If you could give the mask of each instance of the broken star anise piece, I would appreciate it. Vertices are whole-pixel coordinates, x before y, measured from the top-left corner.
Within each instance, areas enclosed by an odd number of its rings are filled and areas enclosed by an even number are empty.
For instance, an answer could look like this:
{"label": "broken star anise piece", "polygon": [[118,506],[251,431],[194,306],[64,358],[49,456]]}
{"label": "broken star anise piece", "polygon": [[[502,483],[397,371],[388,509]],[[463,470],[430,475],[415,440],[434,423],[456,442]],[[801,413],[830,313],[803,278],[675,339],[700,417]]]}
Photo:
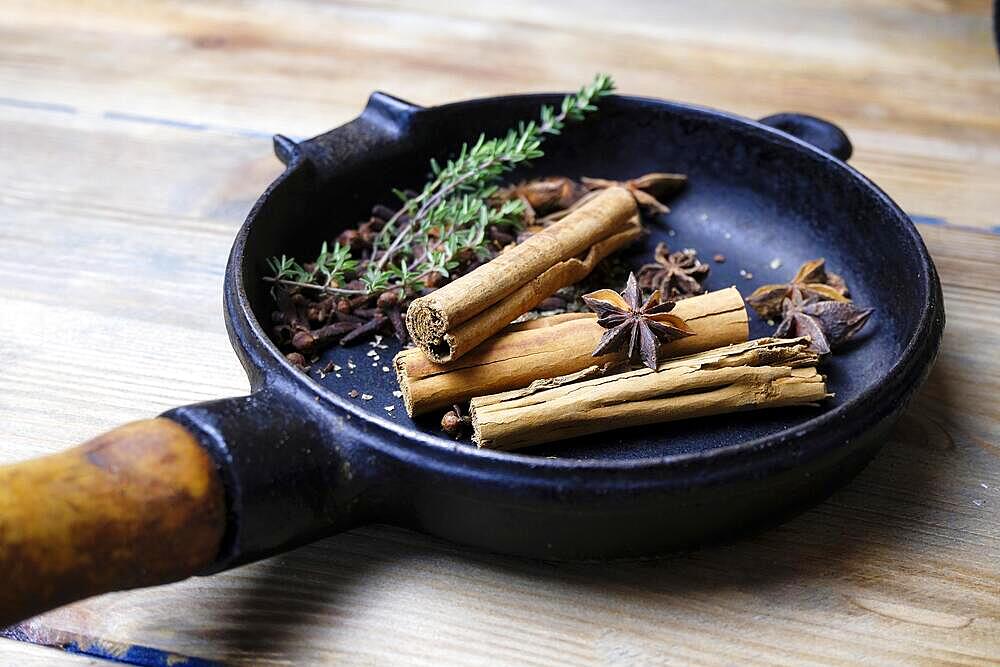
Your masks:
{"label": "broken star anise piece", "polygon": [[754,291],[745,301],[763,318],[775,318],[782,315],[784,300],[791,296],[793,289],[799,289],[805,298],[812,298],[842,302],[849,302],[848,291],[845,283],[839,275],[826,271],[824,258],[820,258],[808,261],[802,265],[789,283],[764,285]]}
{"label": "broken star anise piece", "polygon": [[659,345],[688,336],[694,335],[694,331],[679,317],[668,312],[675,306],[672,301],[660,302],[660,291],[654,291],[643,303],[642,294],[634,274],[630,274],[624,291],[619,294],[612,289],[602,289],[582,296],[583,301],[598,315],[597,323],[606,330],[592,356],[600,356],[614,352],[622,351],[631,362],[641,360],[644,365],[655,371],[658,366]]}
{"label": "broken star anise piece", "polygon": [[660,242],[654,250],[654,263],[647,264],[639,269],[639,283],[642,288],[658,290],[669,299],[684,298],[699,294],[704,291],[701,284],[709,274],[711,268],[698,260],[696,251],[688,249],[671,253],[668,246]]}
{"label": "broken star anise piece", "polygon": [[807,336],[811,339],[810,348],[822,355],[828,354],[852,338],[866,324],[874,309],[861,309],[849,301],[822,300],[815,296],[807,298],[798,287],[792,287],[791,296],[783,300],[783,319],[774,333],[776,337],[785,338]]}
{"label": "broken star anise piece", "polygon": [[682,174],[668,173],[650,173],[639,177],[622,181],[584,177],[580,179],[583,186],[592,191],[613,187],[622,187],[630,191],[639,206],[648,213],[655,214],[669,213],[669,208],[662,203],[663,199],[681,189],[687,181],[687,177]]}

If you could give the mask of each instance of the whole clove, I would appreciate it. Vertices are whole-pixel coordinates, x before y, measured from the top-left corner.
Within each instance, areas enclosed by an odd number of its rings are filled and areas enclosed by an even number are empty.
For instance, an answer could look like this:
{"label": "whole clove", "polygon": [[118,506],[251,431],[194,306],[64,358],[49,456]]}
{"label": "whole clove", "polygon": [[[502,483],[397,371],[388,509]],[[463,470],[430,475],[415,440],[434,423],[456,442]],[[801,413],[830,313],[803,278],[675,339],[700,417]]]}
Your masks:
{"label": "whole clove", "polygon": [[361,233],[356,229],[349,229],[340,233],[337,239],[338,243],[351,249],[352,252],[360,252],[368,245],[362,237]]}
{"label": "whole clove", "polygon": [[300,330],[292,336],[291,344],[298,351],[305,354],[314,353],[336,342],[343,336],[358,329],[361,325],[348,322],[338,322],[313,330]]}
{"label": "whole clove", "polygon": [[488,227],[487,234],[488,238],[493,241],[497,248],[501,249],[513,243],[516,241],[516,237],[512,234],[495,225]]}
{"label": "whole clove", "polygon": [[390,290],[379,295],[377,299],[377,306],[384,312],[388,309],[394,308],[398,305],[399,301],[398,293],[394,290]]}
{"label": "whole clove", "polygon": [[371,210],[371,216],[382,219],[383,221],[391,219],[395,214],[397,212],[387,206],[380,204],[375,204]]}
{"label": "whole clove", "polygon": [[297,352],[291,352],[286,355],[286,359],[292,364],[302,370],[308,369],[308,366],[305,357],[301,354]]}
{"label": "whole clove", "polygon": [[543,311],[562,311],[566,309],[567,305],[566,300],[558,296],[551,296],[542,301],[538,306],[536,310]]}
{"label": "whole clove", "polygon": [[461,438],[466,434],[471,431],[471,420],[468,414],[464,414],[460,406],[456,404],[452,406],[452,409],[444,414],[441,420],[441,427],[444,432],[456,440]]}
{"label": "whole clove", "polygon": [[378,312],[371,316],[369,320],[363,324],[355,328],[340,339],[341,345],[346,345],[356,340],[361,337],[379,330],[385,323],[387,319],[382,313]]}

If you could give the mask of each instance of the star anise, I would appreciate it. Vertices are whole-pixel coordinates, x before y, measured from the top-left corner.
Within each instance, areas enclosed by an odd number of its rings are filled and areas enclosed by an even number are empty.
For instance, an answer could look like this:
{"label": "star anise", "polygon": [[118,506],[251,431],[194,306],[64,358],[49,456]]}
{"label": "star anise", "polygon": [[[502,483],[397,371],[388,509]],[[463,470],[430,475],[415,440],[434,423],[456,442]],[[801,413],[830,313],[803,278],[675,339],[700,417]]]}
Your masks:
{"label": "star anise", "polygon": [[874,309],[861,309],[849,301],[822,300],[815,296],[805,297],[802,290],[793,285],[791,292],[791,296],[783,300],[783,319],[774,333],[776,337],[786,338],[809,336],[811,341],[810,348],[821,354],[828,354],[852,338],[866,324]]}
{"label": "star anise", "polygon": [[624,291],[620,294],[610,289],[602,289],[583,296],[583,300],[598,316],[598,324],[608,330],[603,335],[592,356],[600,356],[613,352],[623,351],[629,360],[634,363],[640,359],[644,365],[653,370],[657,369],[660,344],[695,334],[693,330],[679,317],[668,312],[675,306],[672,301],[660,302],[660,291],[654,291],[643,303],[642,294],[634,274],[630,274]]}
{"label": "star anise", "polygon": [[647,264],[640,268],[639,275],[640,286],[647,289],[656,289],[671,299],[693,296],[703,292],[702,283],[710,272],[710,266],[697,260],[697,251],[687,249],[671,253],[667,245],[659,242],[654,251],[654,263]]}
{"label": "star anise", "polygon": [[789,283],[783,284],[768,284],[757,289],[745,300],[763,318],[775,318],[782,315],[784,300],[791,296],[793,289],[799,289],[805,298],[812,298],[842,302],[849,302],[848,290],[844,281],[839,275],[826,271],[824,258],[820,258],[808,261],[802,265]]}
{"label": "star anise", "polygon": [[639,177],[622,181],[585,177],[581,178],[581,183],[590,191],[614,187],[622,187],[630,191],[639,206],[643,208],[647,213],[658,214],[669,213],[669,208],[662,203],[663,199],[681,189],[687,181],[687,177],[682,174],[666,173],[650,173]]}

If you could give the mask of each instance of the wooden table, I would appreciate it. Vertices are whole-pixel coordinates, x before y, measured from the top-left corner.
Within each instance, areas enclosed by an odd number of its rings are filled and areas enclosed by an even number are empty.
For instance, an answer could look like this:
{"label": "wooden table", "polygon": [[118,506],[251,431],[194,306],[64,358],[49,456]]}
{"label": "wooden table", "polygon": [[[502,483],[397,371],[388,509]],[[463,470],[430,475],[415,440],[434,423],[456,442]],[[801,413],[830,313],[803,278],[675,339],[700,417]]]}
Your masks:
{"label": "wooden table", "polygon": [[[186,656],[244,664],[389,663],[565,664],[992,663],[1000,659],[1000,215],[1000,75],[985,0],[923,0],[595,2],[563,3],[514,2],[328,3],[287,0],[246,6],[229,3],[2,2],[0,17],[0,461],[54,452],[116,425],[185,403],[246,392],[247,382],[227,342],[220,310],[221,276],[232,237],[256,196],[281,169],[269,150],[273,131],[304,138],[353,118],[376,87],[426,105],[479,95],[572,88],[600,69],[615,73],[622,91],[691,101],[757,117],[788,109],[824,116],[846,128],[856,145],[854,163],[914,214],[942,275],[949,319],[944,344],[932,376],[885,450],[859,478],[815,509],[752,540],[655,561],[605,565],[548,563],[484,554],[387,526],[363,528],[236,571],[155,589],[108,595],[46,614],[7,634],[41,645],[70,645],[78,651],[162,665]],[[21,642],[0,640],[0,663],[83,664],[88,659]]]}

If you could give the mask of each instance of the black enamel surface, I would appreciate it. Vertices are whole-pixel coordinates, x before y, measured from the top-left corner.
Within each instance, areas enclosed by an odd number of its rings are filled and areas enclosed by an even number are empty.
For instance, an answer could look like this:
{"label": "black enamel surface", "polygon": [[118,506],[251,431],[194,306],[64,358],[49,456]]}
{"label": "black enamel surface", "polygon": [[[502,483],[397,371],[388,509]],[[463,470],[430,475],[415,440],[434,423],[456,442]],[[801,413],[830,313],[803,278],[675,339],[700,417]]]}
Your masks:
{"label": "black enamel surface", "polygon": [[[546,157],[518,176],[557,174],[626,178],[654,170],[687,172],[691,184],[671,205],[672,212],[650,224],[651,236],[629,252],[636,266],[646,260],[657,242],[698,249],[704,261],[721,252],[728,261],[713,265],[707,286],[713,290],[735,284],[745,295],[761,284],[787,280],[802,261],[820,256],[849,282],[856,302],[879,308],[864,335],[825,368],[835,398],[821,408],[760,412],[613,432],[510,454],[486,452],[440,437],[434,417],[411,422],[398,398],[390,360],[398,348],[393,340],[328,350],[305,379],[283,361],[256,321],[268,322],[272,307],[260,275],[269,254],[306,254],[364,216],[373,203],[393,201],[387,187],[422,183],[429,155],[442,156],[482,130],[495,133],[536,112],[541,96],[498,98],[423,110],[377,95],[359,120],[302,145],[275,142],[290,169],[258,203],[235,246],[227,278],[226,299],[232,337],[256,388],[268,384],[267,400],[255,399],[259,409],[234,413],[232,403],[183,409],[172,415],[190,425],[208,425],[203,438],[229,466],[235,536],[229,562],[237,562],[364,520],[393,521],[492,549],[553,557],[599,557],[648,553],[742,531],[820,497],[855,472],[877,450],[885,431],[932,364],[944,322],[937,277],[913,226],[887,197],[837,159],[758,124],[715,112],[651,100],[618,97],[603,102],[601,113],[545,143]],[[829,150],[849,156],[850,144],[840,130],[817,119],[782,114],[767,121],[809,137]],[[751,313],[752,336],[767,335],[773,329]],[[318,370],[330,360],[342,368],[320,379]],[[347,397],[352,389],[374,396],[367,401]],[[274,415],[281,414],[281,437],[274,435]]]}

